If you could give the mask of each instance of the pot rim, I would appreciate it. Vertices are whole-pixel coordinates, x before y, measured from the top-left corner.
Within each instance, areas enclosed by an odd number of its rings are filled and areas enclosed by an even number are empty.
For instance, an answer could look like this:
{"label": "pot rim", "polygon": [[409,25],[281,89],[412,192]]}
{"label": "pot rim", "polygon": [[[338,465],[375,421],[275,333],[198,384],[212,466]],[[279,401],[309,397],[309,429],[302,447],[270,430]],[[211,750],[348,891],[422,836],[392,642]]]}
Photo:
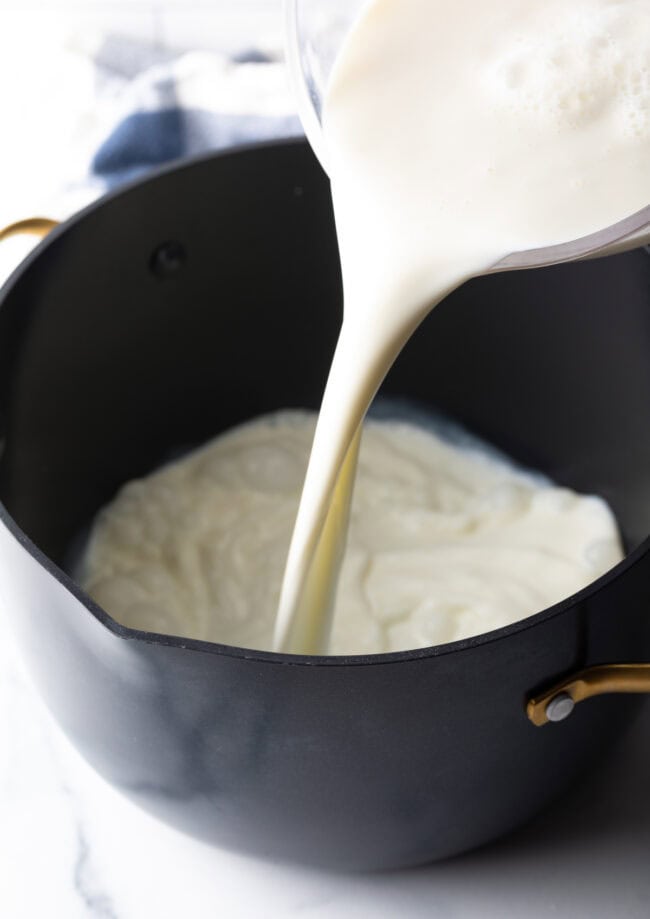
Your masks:
{"label": "pot rim", "polygon": [[[180,649],[265,663],[298,666],[365,666],[381,664],[399,664],[468,651],[507,639],[529,629],[539,627],[591,598],[622,576],[650,551],[650,536],[614,567],[578,592],[534,614],[498,629],[445,644],[397,652],[355,655],[298,655],[244,648],[207,641],[132,629],[114,619],[100,606],[65,572],[37,547],[11,516],[4,504],[0,500],[0,521],[23,548],[47,573],[57,581],[102,625],[118,638]],[[0,309],[13,288],[38,260],[47,247],[104,204],[115,201],[138,187],[184,169],[189,169],[214,159],[291,146],[308,147],[307,141],[300,137],[238,145],[224,150],[213,151],[173,161],[125,183],[103,195],[63,221],[31,250],[0,287]]]}

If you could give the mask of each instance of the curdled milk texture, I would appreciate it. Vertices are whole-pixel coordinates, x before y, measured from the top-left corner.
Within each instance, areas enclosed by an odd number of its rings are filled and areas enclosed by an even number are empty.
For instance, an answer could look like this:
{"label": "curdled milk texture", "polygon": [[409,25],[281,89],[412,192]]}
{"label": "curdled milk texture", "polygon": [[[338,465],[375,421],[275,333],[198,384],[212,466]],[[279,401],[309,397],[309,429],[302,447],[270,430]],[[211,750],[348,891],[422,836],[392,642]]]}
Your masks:
{"label": "curdled milk texture", "polygon": [[[364,427],[347,550],[342,570],[329,652],[336,654],[382,653],[438,644],[499,628],[564,598],[591,582],[623,557],[616,525],[608,506],[600,499],[582,496],[521,471],[482,450],[456,447],[434,433],[405,422],[370,420]],[[79,576],[84,587],[115,619],[133,628],[271,651],[274,623],[287,545],[295,516],[316,421],[311,413],[287,412],[261,418],[231,431],[199,450],[141,480],[127,484],[96,520]]]}
{"label": "curdled milk texture", "polygon": [[370,0],[342,48],[324,101],[323,130],[342,261],[345,301],[343,325],[324,397],[284,576],[275,631],[275,649],[306,653],[327,649],[333,614],[338,560],[342,557],[360,424],[378,388],[400,350],[428,312],[455,287],[490,268],[510,253],[568,242],[607,227],[650,205],[650,0]]}

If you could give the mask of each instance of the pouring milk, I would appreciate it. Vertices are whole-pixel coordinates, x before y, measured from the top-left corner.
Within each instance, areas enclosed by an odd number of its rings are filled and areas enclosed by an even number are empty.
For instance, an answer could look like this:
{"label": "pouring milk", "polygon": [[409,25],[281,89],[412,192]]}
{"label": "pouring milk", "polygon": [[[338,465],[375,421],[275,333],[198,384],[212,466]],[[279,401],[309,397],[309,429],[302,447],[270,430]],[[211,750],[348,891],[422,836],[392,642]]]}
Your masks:
{"label": "pouring milk", "polygon": [[323,124],[342,262],[345,299],[344,320],[323,401],[286,567],[275,630],[275,649],[301,653],[320,652],[328,646],[338,565],[342,556],[362,419],[391,364],[426,314],[450,291],[513,252],[563,243],[592,233],[625,218],[650,203],[650,0],[446,0],[370,0],[341,50],[325,100]]}

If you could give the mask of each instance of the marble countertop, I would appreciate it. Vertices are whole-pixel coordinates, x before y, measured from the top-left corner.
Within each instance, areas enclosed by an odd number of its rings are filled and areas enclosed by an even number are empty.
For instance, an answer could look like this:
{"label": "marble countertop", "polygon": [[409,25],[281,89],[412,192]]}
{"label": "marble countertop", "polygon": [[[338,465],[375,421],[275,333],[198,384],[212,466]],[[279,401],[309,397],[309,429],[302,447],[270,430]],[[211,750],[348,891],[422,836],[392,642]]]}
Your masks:
{"label": "marble countertop", "polygon": [[[139,810],[100,779],[73,750],[52,721],[23,668],[4,613],[0,607],[0,918],[15,919],[195,919],[304,916],[343,919],[398,917],[512,919],[649,919],[650,907],[650,704],[622,743],[575,792],[522,831],[490,847],[455,860],[414,871],[372,876],[344,876],[250,859],[205,846],[170,829]],[[0,277],[34,244],[16,239],[3,247]]]}

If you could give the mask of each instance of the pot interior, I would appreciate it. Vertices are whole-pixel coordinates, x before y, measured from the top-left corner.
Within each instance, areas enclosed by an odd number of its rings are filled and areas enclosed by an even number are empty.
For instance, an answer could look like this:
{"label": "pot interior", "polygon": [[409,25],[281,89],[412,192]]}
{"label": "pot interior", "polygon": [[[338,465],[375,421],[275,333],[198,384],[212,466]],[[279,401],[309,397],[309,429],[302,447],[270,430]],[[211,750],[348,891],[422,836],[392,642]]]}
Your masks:
{"label": "pot interior", "polygon": [[[64,567],[73,542],[124,481],[150,471],[176,451],[201,443],[238,422],[281,407],[318,407],[341,318],[341,285],[328,182],[304,143],[289,143],[214,156],[167,172],[107,198],[55,233],[4,290],[0,310],[0,418],[4,447],[0,464],[0,498],[18,525],[53,562]],[[578,490],[603,496],[616,513],[628,551],[639,545],[650,528],[650,258],[643,250],[598,261],[484,278],[465,285],[430,315],[398,360],[382,393],[440,409],[521,461]]]}

